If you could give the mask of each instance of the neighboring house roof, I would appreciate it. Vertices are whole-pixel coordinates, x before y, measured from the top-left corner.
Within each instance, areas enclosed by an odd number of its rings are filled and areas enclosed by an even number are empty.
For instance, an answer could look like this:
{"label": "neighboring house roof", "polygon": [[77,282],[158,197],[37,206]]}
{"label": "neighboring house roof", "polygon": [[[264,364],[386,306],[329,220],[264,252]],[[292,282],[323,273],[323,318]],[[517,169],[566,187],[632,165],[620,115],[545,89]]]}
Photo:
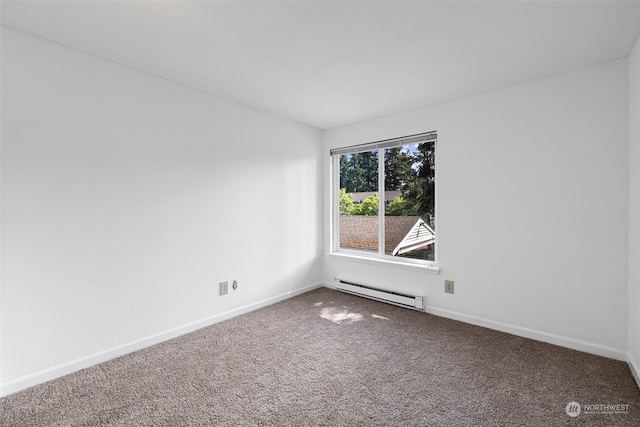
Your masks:
{"label": "neighboring house roof", "polygon": [[[347,193],[352,195],[354,203],[360,203],[377,192],[356,192],[352,193]],[[392,191],[385,191],[385,201],[389,202],[393,200],[398,197],[402,196],[401,190],[394,190]]]}
{"label": "neighboring house roof", "polygon": [[376,251],[378,250],[378,216],[344,215],[340,215],[340,247],[358,249],[366,249]]}
{"label": "neighboring house roof", "polygon": [[[435,243],[435,231],[421,218],[418,219],[414,225],[392,252],[394,256],[403,254],[410,251],[424,248],[434,243]],[[387,233],[386,223],[385,225],[385,239]],[[385,241],[385,247],[386,245],[386,239]]]}
{"label": "neighboring house roof", "polygon": [[[435,232],[420,216],[385,216],[385,254],[400,255],[409,251],[426,247],[435,242]],[[363,249],[378,251],[378,216],[346,215],[340,215],[340,246],[344,248]]]}

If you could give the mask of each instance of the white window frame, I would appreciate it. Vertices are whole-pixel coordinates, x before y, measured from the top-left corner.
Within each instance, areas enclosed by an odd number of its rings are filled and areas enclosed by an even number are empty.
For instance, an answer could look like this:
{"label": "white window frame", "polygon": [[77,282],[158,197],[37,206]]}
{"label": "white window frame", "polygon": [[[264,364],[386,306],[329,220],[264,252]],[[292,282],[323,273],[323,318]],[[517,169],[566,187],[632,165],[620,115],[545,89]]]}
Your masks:
{"label": "white window frame", "polygon": [[[370,143],[334,149],[330,150],[331,159],[330,164],[330,251],[329,256],[338,259],[342,259],[370,264],[401,268],[416,271],[438,274],[440,270],[438,264],[438,228],[436,223],[436,241],[433,261],[397,257],[384,254],[385,223],[384,182],[385,184],[384,153],[385,149],[427,141],[435,141],[437,152],[437,131],[423,133]],[[378,251],[369,253],[340,247],[340,214],[339,210],[340,202],[340,168],[339,161],[340,155],[357,152],[369,151],[378,150],[378,193],[380,202],[378,208]],[[435,160],[435,204],[434,208],[435,216],[437,223],[438,167],[438,157],[436,153]]]}

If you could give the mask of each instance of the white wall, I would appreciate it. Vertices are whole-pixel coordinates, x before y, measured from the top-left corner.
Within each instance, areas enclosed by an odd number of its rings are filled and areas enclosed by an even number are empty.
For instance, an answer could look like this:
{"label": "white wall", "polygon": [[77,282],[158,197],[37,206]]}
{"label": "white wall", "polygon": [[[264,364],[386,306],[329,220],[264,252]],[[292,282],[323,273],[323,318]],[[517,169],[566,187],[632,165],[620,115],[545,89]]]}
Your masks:
{"label": "white wall", "polygon": [[[334,277],[358,280],[396,290],[426,295],[431,312],[624,360],[627,346],[627,59],[621,59],[441,103],[324,132],[325,174],[329,172],[328,149],[434,130],[438,130],[437,163],[437,223],[440,276],[362,264],[325,257],[324,282],[331,285]],[[455,295],[444,294],[444,279],[455,280]],[[328,184],[324,191],[326,207],[330,198]],[[325,236],[325,251],[329,251],[329,240]],[[328,209],[324,221],[328,230]]]}
{"label": "white wall", "polygon": [[[215,320],[217,316],[272,301],[321,282],[321,135],[320,131],[73,50],[20,32],[2,28],[2,331],[1,380],[7,392],[147,344],[171,331],[177,333]],[[218,281],[238,279],[239,289],[223,297],[217,295]]]}
{"label": "white wall", "polygon": [[637,41],[629,59],[629,246],[628,261],[629,271],[628,308],[629,312],[628,323],[629,333],[628,337],[630,358],[636,376],[636,380],[640,385],[640,41]]}

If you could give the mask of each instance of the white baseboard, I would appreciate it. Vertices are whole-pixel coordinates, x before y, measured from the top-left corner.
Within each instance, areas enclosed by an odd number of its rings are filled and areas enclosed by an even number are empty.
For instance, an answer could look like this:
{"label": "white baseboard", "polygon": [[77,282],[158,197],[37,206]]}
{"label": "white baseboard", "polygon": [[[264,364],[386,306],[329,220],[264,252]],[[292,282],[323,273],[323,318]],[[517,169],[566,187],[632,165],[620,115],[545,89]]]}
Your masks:
{"label": "white baseboard", "polygon": [[[475,316],[431,306],[426,306],[425,310],[427,313],[491,329],[500,331],[527,338],[597,355],[622,361],[628,361],[628,353],[624,350],[576,339],[545,332],[487,319]],[[324,286],[332,289],[336,289],[334,285],[325,282]]]}
{"label": "white baseboard", "polygon": [[627,354],[627,362],[629,365],[630,369],[639,388],[640,388],[640,367],[629,351]]}
{"label": "white baseboard", "polygon": [[150,346],[202,328],[267,306],[321,287],[324,285],[320,282],[295,290],[289,291],[279,295],[197,321],[124,344],[61,364],[7,381],[0,384],[0,398],[38,384],[90,367],[94,365]]}
{"label": "white baseboard", "polygon": [[599,344],[532,329],[478,317],[431,306],[427,306],[425,310],[428,313],[495,330],[503,332],[572,349],[584,352],[622,361],[627,361],[627,351]]}

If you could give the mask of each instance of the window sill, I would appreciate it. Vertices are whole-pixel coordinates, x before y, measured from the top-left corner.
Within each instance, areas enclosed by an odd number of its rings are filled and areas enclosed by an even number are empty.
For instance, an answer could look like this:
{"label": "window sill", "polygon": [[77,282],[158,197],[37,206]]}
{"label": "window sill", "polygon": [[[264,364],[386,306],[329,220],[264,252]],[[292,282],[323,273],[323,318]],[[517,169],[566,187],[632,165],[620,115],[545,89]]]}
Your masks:
{"label": "window sill", "polygon": [[435,265],[428,265],[416,264],[408,262],[402,262],[379,258],[367,257],[344,253],[333,252],[326,255],[330,258],[341,260],[358,262],[385,267],[392,267],[407,270],[430,274],[438,275],[440,271],[439,267]]}

